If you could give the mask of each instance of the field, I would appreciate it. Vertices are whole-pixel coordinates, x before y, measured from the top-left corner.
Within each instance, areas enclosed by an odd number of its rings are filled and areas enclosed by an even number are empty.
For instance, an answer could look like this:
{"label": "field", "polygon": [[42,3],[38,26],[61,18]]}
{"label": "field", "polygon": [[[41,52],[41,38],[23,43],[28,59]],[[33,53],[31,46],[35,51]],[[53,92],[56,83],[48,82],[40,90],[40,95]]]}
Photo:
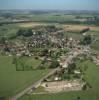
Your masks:
{"label": "field", "polygon": [[23,23],[19,24],[19,27],[29,28],[27,27],[32,28],[36,26],[45,25],[47,24],[44,23],[32,22],[28,23]]}
{"label": "field", "polygon": [[17,17],[21,18],[19,17],[23,18],[27,16],[27,17],[33,21],[34,21],[45,22],[43,21],[48,22],[61,22],[66,21],[70,20],[68,21],[76,19],[75,18],[75,16],[73,15],[65,15],[65,13],[51,13],[45,14],[47,13],[43,14],[31,14],[23,16],[21,16],[21,15]]}
{"label": "field", "polygon": [[[15,42],[24,40],[24,38],[20,37],[16,37],[16,34],[19,29],[24,28],[32,28],[36,26],[45,25],[54,25],[58,26],[63,27],[65,36],[71,37],[75,39],[79,39],[79,40],[83,38],[82,34],[79,32],[82,30],[89,27],[90,29],[91,30],[86,33],[89,34],[94,34],[94,37],[92,38],[98,39],[96,42],[92,44],[92,49],[99,53],[99,31],[99,25],[93,24],[94,23],[90,24],[83,23],[81,22],[86,21],[86,17],[94,17],[95,15],[87,14],[81,14],[83,15],[78,14],[74,14],[56,13],[33,14],[31,13],[27,14],[23,14],[19,13],[21,14],[12,14],[10,18],[5,18],[5,17],[0,15],[0,24],[3,22],[6,24],[0,26],[0,41],[2,38],[3,37],[7,38],[7,40]],[[25,69],[24,71],[16,71],[16,66],[13,64],[12,63],[13,58],[9,56],[1,56],[0,54],[0,97],[7,97],[15,94],[21,91],[36,81],[40,79],[47,74],[49,70],[48,69],[40,70],[32,70],[27,71],[25,71],[29,69]],[[32,100],[30,99],[36,100],[98,100],[99,98],[99,77],[98,79],[99,73],[99,66],[97,66],[91,62],[89,61],[85,61],[83,62],[77,62],[77,66],[88,66],[88,69],[86,70],[84,78],[92,87],[92,88],[86,91],[71,92],[52,94],[46,94],[30,95],[26,95],[19,99],[20,100]],[[24,57],[22,60],[26,66],[32,66],[33,69],[34,69],[39,66],[39,64],[42,62],[39,60],[34,60],[36,59],[29,57],[31,58]],[[11,21],[15,19],[20,20],[31,20],[31,22],[23,22],[13,23],[7,24],[7,22],[13,22]],[[77,22],[73,23],[73,21],[78,21],[75,17],[79,16],[84,18],[78,20],[80,24],[76,23]],[[18,68],[23,67],[19,65]],[[48,65],[46,63],[44,67]],[[98,16],[99,18],[99,14],[95,16]],[[69,23],[67,22],[70,21]]]}
{"label": "field", "polygon": [[89,27],[90,28],[90,32],[91,31],[99,32],[99,27],[95,26],[83,25],[78,25],[74,24],[76,25],[64,25],[62,26],[66,29],[64,30],[71,31],[80,31],[84,29]]}
{"label": "field", "polygon": [[[34,82],[38,80],[47,73],[48,73],[48,70],[41,70],[25,71],[16,71],[16,67],[15,67],[13,63],[12,65],[12,57],[2,56],[0,56],[0,65],[3,65],[1,66],[0,67],[0,97],[12,95],[22,90],[33,83]],[[32,62],[28,60],[29,61],[25,60],[26,63],[27,61],[27,63],[32,65],[32,63],[34,67],[40,64],[38,63],[41,61],[32,60]]]}
{"label": "field", "polygon": [[0,40],[3,36],[4,37],[8,39],[12,38],[16,36],[16,32],[18,31],[19,27],[18,28],[17,24],[5,24],[7,25],[0,26]]}
{"label": "field", "polygon": [[[60,25],[62,27],[67,31],[80,31],[84,29],[89,27],[90,28],[90,32],[91,31],[99,32],[99,27],[98,26],[94,26],[90,25],[92,26],[88,25],[81,25],[73,24],[75,25],[65,24],[58,24],[58,23],[55,25]],[[46,24],[50,25],[48,23],[44,23],[40,22],[42,23],[38,22],[30,22],[28,23],[23,23],[19,24],[19,27],[24,27],[28,28],[29,27],[33,27],[43,25],[48,25]]]}
{"label": "field", "polygon": [[[3,35],[1,36],[5,35],[10,37],[11,36],[13,37],[16,32],[18,28],[30,28],[41,25],[47,25],[51,24],[58,25],[62,27],[64,27],[65,31],[68,31],[73,32],[74,36],[73,34],[74,37],[78,36],[75,34],[74,33],[77,33],[83,29],[88,27],[90,28],[90,32],[99,32],[99,28],[98,25],[94,25],[94,23],[90,24],[92,23],[88,24],[86,23],[82,23],[82,20],[87,20],[87,18],[94,18],[95,16],[99,17],[99,14],[73,14],[69,13],[71,14],[67,14],[64,12],[56,12],[58,13],[54,12],[42,13],[38,12],[34,13],[33,12],[25,13],[20,13],[14,14],[17,12],[11,12],[13,13],[9,12],[11,13],[10,17],[6,18],[5,16],[6,16],[6,13],[4,17],[4,15],[1,14],[0,18],[1,20],[0,22],[11,22],[11,21],[16,19],[20,21],[21,20],[29,20],[32,22],[25,22],[27,23],[22,22],[17,24],[11,24],[13,25],[9,24],[9,25],[6,24],[2,26],[0,26],[0,35]],[[79,21],[79,23],[73,22],[74,21]],[[70,21],[70,23],[67,22]],[[80,18],[77,18],[78,17]],[[6,21],[7,20],[9,21]]]}
{"label": "field", "polygon": [[[76,92],[72,92],[64,93],[50,94],[42,94],[38,95],[40,94],[35,95],[27,96],[29,95],[22,97],[24,98],[18,99],[21,100],[98,100],[99,99],[99,95],[98,97],[99,94],[92,93],[92,92],[87,91],[83,92],[85,91],[80,91]],[[77,98],[81,97],[80,98],[80,99]]]}
{"label": "field", "polygon": [[99,75],[99,66],[97,66],[90,61],[89,60],[82,62],[77,62],[78,67],[79,66],[82,66],[87,65],[88,67],[88,69],[86,70],[84,78],[85,78],[88,83],[91,83],[89,84],[93,87],[88,90],[84,91],[70,92],[59,93],[53,94],[36,94],[35,96],[35,94],[28,96],[30,95],[26,95],[19,99],[20,100],[31,100],[29,99],[38,100],[98,100],[99,98],[99,87],[98,83],[99,85],[99,80],[97,76]]}
{"label": "field", "polygon": [[[98,26],[88,25],[82,25],[72,24],[74,25],[68,24],[64,24],[54,23],[52,24],[60,27],[62,27],[65,31],[65,35],[69,37],[71,37],[77,39],[82,38],[82,34],[79,32],[82,30],[89,27],[90,29],[90,31],[86,33],[89,34],[96,35],[95,38],[98,38],[99,34],[98,35],[99,29],[99,27]],[[25,28],[32,28],[36,26],[45,25],[50,25],[50,23],[34,22],[30,22],[32,23],[21,23],[17,25],[22,28],[22,27]]]}

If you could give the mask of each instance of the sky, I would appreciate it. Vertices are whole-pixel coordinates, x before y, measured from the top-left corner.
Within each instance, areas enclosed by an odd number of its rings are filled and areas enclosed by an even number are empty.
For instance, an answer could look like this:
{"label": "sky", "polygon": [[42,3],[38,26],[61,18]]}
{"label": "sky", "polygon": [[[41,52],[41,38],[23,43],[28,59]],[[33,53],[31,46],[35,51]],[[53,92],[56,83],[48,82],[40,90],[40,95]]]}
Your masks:
{"label": "sky", "polygon": [[45,9],[49,10],[47,9],[52,10],[58,10],[56,9],[61,10],[99,10],[99,0],[0,0],[0,9],[26,9],[41,10],[39,9],[43,10]]}

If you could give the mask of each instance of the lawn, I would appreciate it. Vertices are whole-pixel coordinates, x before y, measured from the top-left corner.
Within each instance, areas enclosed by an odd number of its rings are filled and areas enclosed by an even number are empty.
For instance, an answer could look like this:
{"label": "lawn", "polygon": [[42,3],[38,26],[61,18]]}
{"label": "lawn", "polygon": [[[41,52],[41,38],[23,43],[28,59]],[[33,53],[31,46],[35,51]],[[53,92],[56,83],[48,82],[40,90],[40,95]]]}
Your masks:
{"label": "lawn", "polygon": [[[22,90],[33,83],[38,80],[43,76],[48,73],[48,70],[41,70],[25,71],[16,71],[16,68],[14,64],[12,64],[12,57],[4,56],[0,56],[0,97],[12,95]],[[31,64],[33,64],[34,67],[36,64],[36,67],[38,63],[39,65],[39,61],[37,61],[33,60],[32,63],[30,62],[32,61],[27,61],[26,59],[27,63]]]}
{"label": "lawn", "polygon": [[93,87],[88,90],[84,91],[67,92],[62,93],[50,94],[36,94],[35,96],[35,94],[28,96],[30,95],[26,95],[20,98],[19,100],[99,100],[99,77],[98,79],[99,73],[99,66],[97,66],[90,61],[88,60],[81,62],[77,62],[77,65],[78,67],[83,65],[87,65],[88,67],[88,68],[85,72],[84,78],[85,78],[88,83],[91,83],[89,84]]}

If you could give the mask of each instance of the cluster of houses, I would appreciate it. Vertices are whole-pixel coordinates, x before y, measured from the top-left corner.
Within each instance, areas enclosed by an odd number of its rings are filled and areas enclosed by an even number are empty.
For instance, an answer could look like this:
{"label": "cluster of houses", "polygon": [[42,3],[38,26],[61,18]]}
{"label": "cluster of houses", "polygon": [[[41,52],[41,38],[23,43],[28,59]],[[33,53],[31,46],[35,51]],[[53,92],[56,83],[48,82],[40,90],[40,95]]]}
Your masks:
{"label": "cluster of houses", "polygon": [[99,66],[99,55],[95,55],[97,56],[92,56],[92,59],[95,64]]}
{"label": "cluster of houses", "polygon": [[19,40],[19,43],[18,41],[12,42],[6,41],[6,43],[4,43],[0,44],[0,49],[1,51],[5,51],[5,54],[9,54],[10,55],[14,54],[18,56],[24,55],[28,56],[32,56],[33,54],[33,52],[32,51],[36,48],[42,48],[49,47],[49,45],[51,49],[54,48],[63,48],[68,47],[68,48],[76,46],[76,45],[78,41],[71,39],[73,38],[66,39],[68,38],[64,37],[64,32],[65,31],[61,30],[56,31],[56,30],[52,32],[45,32],[47,33],[39,32],[38,34],[38,31],[34,32],[32,36],[27,39],[23,41]]}
{"label": "cluster of houses", "polygon": [[[5,51],[5,54],[8,54],[10,57],[13,53],[14,54],[18,56],[23,56],[21,55],[29,56],[33,56],[34,54],[33,50],[36,48],[38,49],[39,48],[48,48],[50,45],[50,50],[52,50],[54,48],[63,48],[61,49],[67,48],[71,50],[71,49],[75,49],[73,50],[75,51],[69,52],[69,55],[68,53],[69,57],[64,59],[66,59],[66,61],[62,61],[61,59],[60,64],[63,68],[64,68],[68,67],[69,63],[71,63],[73,58],[74,58],[78,55],[83,53],[84,54],[88,56],[92,55],[91,54],[90,47],[86,46],[83,46],[79,45],[80,40],[79,42],[79,40],[75,40],[71,37],[65,37],[64,35],[64,31],[63,29],[59,30],[54,29],[56,30],[55,31],[51,31],[51,32],[46,30],[45,33],[42,31],[34,31],[32,36],[30,37],[24,41],[18,42],[19,41],[15,42],[11,42],[7,41],[4,43],[0,43],[0,51]],[[97,57],[93,57],[93,61],[98,65],[99,65],[99,58]]]}

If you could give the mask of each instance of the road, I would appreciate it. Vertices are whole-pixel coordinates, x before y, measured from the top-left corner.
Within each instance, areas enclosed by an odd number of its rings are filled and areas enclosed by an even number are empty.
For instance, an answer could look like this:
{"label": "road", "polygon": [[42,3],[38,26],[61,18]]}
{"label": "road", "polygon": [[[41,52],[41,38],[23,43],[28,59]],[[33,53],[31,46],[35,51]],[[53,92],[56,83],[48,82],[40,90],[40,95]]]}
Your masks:
{"label": "road", "polygon": [[75,49],[68,53],[68,57],[67,55],[65,62],[63,64],[63,68],[67,68],[70,63],[72,63],[72,60],[78,56],[79,54],[83,54],[85,50],[85,48],[81,50],[77,50]]}
{"label": "road", "polygon": [[26,88],[25,89],[14,96],[11,97],[10,100],[17,100],[18,99],[25,94],[30,90],[33,88],[38,87],[43,80],[49,76],[53,74],[58,70],[60,70],[59,66],[58,68],[55,69],[50,72],[45,76],[41,78],[41,79],[34,83],[30,86]]}
{"label": "road", "polygon": [[[59,66],[58,68],[54,69],[45,76],[43,77],[39,80],[28,87],[26,88],[25,89],[14,96],[12,96],[10,100],[16,100],[25,94],[29,92],[28,91],[32,90],[31,89],[36,87],[37,88],[41,83],[44,79],[53,74],[58,70],[60,70]],[[78,51],[75,49],[74,49],[68,54],[66,58],[67,58],[64,64],[67,64],[68,66],[68,63],[71,63],[73,59],[74,58],[78,56],[80,54],[84,53],[86,49],[86,48],[81,49],[83,50],[78,50]]]}

